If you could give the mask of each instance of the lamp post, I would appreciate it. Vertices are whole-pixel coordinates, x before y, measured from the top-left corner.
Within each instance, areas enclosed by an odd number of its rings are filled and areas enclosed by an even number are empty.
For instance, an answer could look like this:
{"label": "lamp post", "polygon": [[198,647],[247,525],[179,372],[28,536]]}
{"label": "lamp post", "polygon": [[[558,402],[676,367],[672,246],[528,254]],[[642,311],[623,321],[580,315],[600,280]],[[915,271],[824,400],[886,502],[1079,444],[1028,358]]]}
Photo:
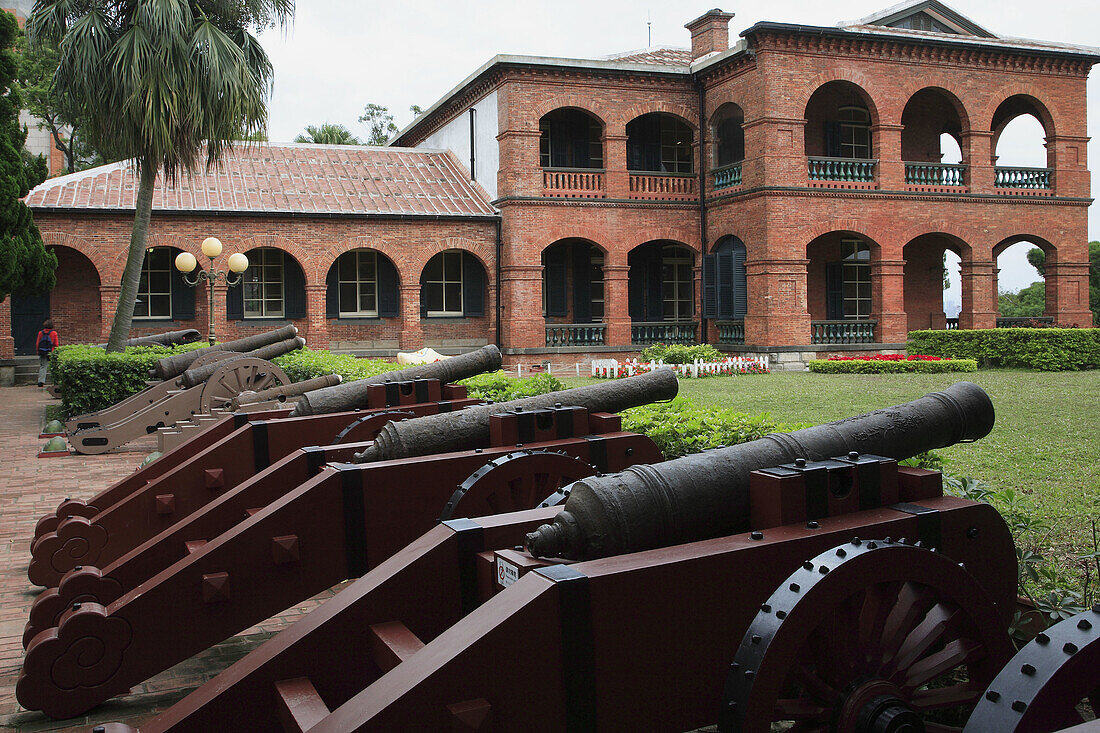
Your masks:
{"label": "lamp post", "polygon": [[[176,269],[182,273],[184,281],[190,286],[197,287],[200,282],[208,281],[208,298],[209,344],[213,345],[215,341],[214,308],[214,286],[221,278],[229,288],[238,285],[243,280],[243,273],[249,265],[247,257],[241,253],[233,253],[228,259],[229,272],[214,269],[214,261],[222,252],[222,243],[216,237],[208,237],[201,244],[201,252],[211,260],[208,270],[200,270],[193,279],[187,276],[197,267],[197,258],[189,252],[182,252],[176,257],[174,262]],[[230,272],[236,275],[235,279]]]}

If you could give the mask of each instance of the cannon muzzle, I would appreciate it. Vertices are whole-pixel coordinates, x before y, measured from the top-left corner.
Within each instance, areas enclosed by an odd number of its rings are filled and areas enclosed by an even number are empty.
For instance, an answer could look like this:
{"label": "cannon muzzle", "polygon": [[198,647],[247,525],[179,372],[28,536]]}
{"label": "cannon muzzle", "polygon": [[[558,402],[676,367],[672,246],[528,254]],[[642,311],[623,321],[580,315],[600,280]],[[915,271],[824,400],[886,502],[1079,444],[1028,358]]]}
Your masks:
{"label": "cannon muzzle", "polygon": [[785,434],[772,434],[758,440],[656,464],[634,466],[618,474],[583,479],[573,484],[567,501],[553,522],[527,535],[527,547],[533,555],[585,560],[706,539],[749,529],[749,472],[802,459],[814,461],[851,453],[872,454],[900,460],[930,450],[981,438],[993,430],[994,410],[986,391],[973,383],[961,382],[908,403]]}
{"label": "cannon muzzle", "polygon": [[499,369],[502,362],[500,351],[495,345],[488,345],[477,350],[432,363],[412,366],[407,368],[308,392],[299,399],[291,416],[322,414],[354,410],[367,404],[368,386],[389,382],[410,381],[416,379],[437,379],[444,384],[450,383],[482,373]]}
{"label": "cannon muzzle", "polygon": [[[170,346],[197,342],[202,336],[197,329],[183,329],[127,339],[126,346],[140,346],[157,345]],[[107,343],[96,345],[100,348],[107,348]]]}
{"label": "cannon muzzle", "polygon": [[329,374],[285,385],[258,391],[247,391],[232,399],[230,404],[232,409],[236,410],[241,408],[242,406],[275,400],[284,400],[290,397],[301,395],[310,391],[340,384],[342,380],[341,375]]}
{"label": "cannon muzzle", "polygon": [[190,388],[203,383],[218,369],[236,360],[247,357],[269,360],[303,347],[305,343],[305,339],[301,337],[296,337],[263,346],[247,353],[235,354],[211,363],[185,371],[182,376],[183,385]]}
{"label": "cannon muzzle", "polygon": [[488,445],[490,437],[490,416],[514,410],[526,410],[565,405],[587,408],[589,412],[617,412],[640,405],[672,399],[678,392],[677,378],[671,369],[664,368],[642,375],[500,403],[469,407],[456,412],[426,416],[387,423],[370,446],[354,457],[360,463],[471,449]]}
{"label": "cannon muzzle", "polygon": [[298,330],[292,324],[279,329],[208,347],[166,357],[155,362],[151,371],[151,375],[162,380],[166,380],[174,378],[185,372],[196,359],[212,351],[222,351],[249,352],[267,345],[296,337]]}

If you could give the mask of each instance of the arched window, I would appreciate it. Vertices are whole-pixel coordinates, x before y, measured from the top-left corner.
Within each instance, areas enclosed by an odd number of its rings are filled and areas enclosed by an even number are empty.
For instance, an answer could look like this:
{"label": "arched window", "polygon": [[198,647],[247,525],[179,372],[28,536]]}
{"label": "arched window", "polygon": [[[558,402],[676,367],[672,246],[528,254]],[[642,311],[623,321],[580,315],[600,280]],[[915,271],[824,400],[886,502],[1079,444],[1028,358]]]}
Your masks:
{"label": "arched window", "polygon": [[431,257],[421,274],[421,315],[425,317],[484,317],[485,287],[485,275],[483,267],[476,257],[462,250],[448,250]]}
{"label": "arched window", "polygon": [[681,321],[690,319],[694,313],[693,251],[682,245],[665,241],[654,241],[636,247],[628,255],[628,304],[631,320],[637,322]]}
{"label": "arched window", "polygon": [[399,283],[397,269],[388,258],[378,252],[367,249],[356,249],[340,255],[329,271],[327,279],[326,318],[378,318],[395,317],[399,315]]}
{"label": "arched window", "polygon": [[702,276],[704,317],[719,320],[739,320],[745,317],[747,309],[746,247],[741,240],[733,236],[726,236],[719,240],[712,252],[704,256]]}
{"label": "arched window", "polygon": [[870,246],[866,241],[856,238],[843,238],[840,243],[842,260],[838,262],[831,262],[826,265],[827,315],[828,320],[850,319],[861,320],[867,319],[871,316],[872,296],[870,256]]}
{"label": "arched window", "polygon": [[626,127],[627,137],[627,164],[630,171],[649,171],[671,173],[693,173],[693,131],[687,124],[672,115],[660,113],[649,113],[632,120]]}
{"label": "arched window", "polygon": [[715,144],[715,167],[722,167],[742,161],[745,156],[743,123],[744,115],[741,109],[736,104],[728,103],[723,105],[715,117],[713,132]]}
{"label": "arched window", "polygon": [[543,267],[543,313],[546,318],[569,318],[572,323],[600,323],[604,320],[603,251],[583,240],[561,240],[546,248],[542,253],[541,259]]}
{"label": "arched window", "polygon": [[228,288],[226,297],[227,318],[231,320],[244,319],[300,319],[306,316],[305,276],[300,266],[291,256],[277,248],[263,247],[245,252],[250,265],[245,271],[240,285]]}
{"label": "arched window", "polygon": [[580,110],[570,109],[559,109],[544,115],[539,121],[540,137],[540,166],[544,168],[603,168],[602,127],[597,119]]}

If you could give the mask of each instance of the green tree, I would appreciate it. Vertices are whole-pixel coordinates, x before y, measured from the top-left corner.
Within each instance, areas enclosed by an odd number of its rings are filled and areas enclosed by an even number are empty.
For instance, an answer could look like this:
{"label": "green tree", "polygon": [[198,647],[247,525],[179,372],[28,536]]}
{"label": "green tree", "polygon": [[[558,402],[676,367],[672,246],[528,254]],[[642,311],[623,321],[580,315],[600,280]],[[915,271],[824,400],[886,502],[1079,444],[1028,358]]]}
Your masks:
{"label": "green tree", "polygon": [[129,334],[145,248],[155,184],[159,172],[170,182],[197,167],[204,149],[207,169],[211,168],[236,141],[266,127],[266,100],[271,90],[272,66],[262,46],[250,31],[288,23],[294,12],[294,0],[37,0],[27,25],[30,45],[55,45],[60,51],[54,81],[64,109],[74,111],[84,122],[86,138],[96,147],[107,147],[134,163],[139,180],[136,194],[135,217],[117,306],[108,343],[108,351],[121,351]]}
{"label": "green tree", "polygon": [[1037,281],[1017,292],[1003,291],[998,295],[998,314],[1003,317],[1010,317],[1021,318],[1042,316],[1045,308],[1045,282]]}
{"label": "green tree", "polygon": [[19,64],[17,55],[12,48],[18,33],[18,26],[14,15],[0,11],[0,302],[12,293],[36,294],[49,291],[55,285],[56,255],[46,250],[28,207],[20,200],[34,186],[44,180],[46,173],[45,160],[40,156],[30,157],[24,150],[27,130],[18,123],[21,99],[15,84]]}
{"label": "green tree", "polygon": [[369,103],[364,108],[364,113],[358,118],[359,122],[368,125],[369,132],[366,143],[368,145],[385,145],[393,134],[397,132],[399,128],[394,123],[393,115],[388,112],[388,108],[377,104]]}
{"label": "green tree", "polygon": [[412,104],[414,105],[410,105],[409,109],[413,114],[414,118],[420,116],[425,111],[418,105]]}
{"label": "green tree", "polygon": [[333,145],[362,145],[362,142],[345,127],[339,124],[325,123],[319,126],[306,125],[306,134],[299,134],[293,142]]}
{"label": "green tree", "polygon": [[[1092,313],[1093,325],[1100,325],[1100,241],[1090,241],[1088,246],[1089,254],[1089,307]],[[1045,276],[1045,252],[1038,248],[1032,248],[1027,254],[1028,261],[1041,275]]]}

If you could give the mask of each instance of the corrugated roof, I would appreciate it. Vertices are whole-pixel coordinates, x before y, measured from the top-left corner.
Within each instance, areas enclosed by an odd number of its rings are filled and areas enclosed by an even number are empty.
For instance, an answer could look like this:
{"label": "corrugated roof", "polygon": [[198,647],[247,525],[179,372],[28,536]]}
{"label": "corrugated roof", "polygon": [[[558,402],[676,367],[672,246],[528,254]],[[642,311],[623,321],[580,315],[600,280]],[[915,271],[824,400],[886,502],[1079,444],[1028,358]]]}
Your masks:
{"label": "corrugated roof", "polygon": [[[445,216],[496,215],[487,194],[448,151],[387,147],[348,146],[283,143],[256,143],[235,148],[212,170],[201,169],[193,175],[181,175],[173,186],[158,178],[153,204],[153,211],[382,215]],[[117,163],[47,180],[30,192],[24,201],[33,209],[134,209],[137,180],[133,170],[125,163]]]}

